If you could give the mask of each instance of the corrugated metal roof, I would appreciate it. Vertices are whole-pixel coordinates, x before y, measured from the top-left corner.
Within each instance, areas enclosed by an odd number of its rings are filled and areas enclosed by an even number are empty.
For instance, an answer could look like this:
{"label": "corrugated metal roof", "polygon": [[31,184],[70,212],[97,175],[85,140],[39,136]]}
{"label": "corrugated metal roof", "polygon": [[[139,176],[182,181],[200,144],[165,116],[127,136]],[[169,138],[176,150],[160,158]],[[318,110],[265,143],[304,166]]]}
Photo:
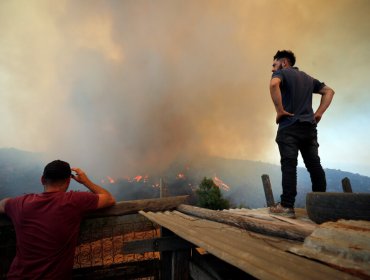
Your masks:
{"label": "corrugated metal roof", "polygon": [[333,265],[341,269],[370,279],[370,222],[366,221],[357,221],[341,220],[337,222],[328,222],[323,224],[314,231],[310,236],[306,238],[303,245],[290,248],[291,252],[307,257],[319,260],[326,263]]}
{"label": "corrugated metal roof", "polygon": [[298,243],[278,238],[269,237],[244,230],[227,225],[183,214],[177,211],[157,212],[156,213],[139,211],[140,213],[152,221],[160,225],[169,229],[177,235],[206,250],[221,259],[260,279],[357,279],[357,278],[317,262],[283,251],[287,248]]}

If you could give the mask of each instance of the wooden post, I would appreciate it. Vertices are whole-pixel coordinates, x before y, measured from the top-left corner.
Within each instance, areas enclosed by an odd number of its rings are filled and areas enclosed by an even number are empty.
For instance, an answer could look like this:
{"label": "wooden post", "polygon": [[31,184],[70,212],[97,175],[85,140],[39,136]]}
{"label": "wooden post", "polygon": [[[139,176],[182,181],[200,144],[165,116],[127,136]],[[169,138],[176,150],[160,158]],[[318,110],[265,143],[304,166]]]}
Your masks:
{"label": "wooden post", "polygon": [[[165,252],[160,252],[160,265],[161,263],[160,278],[162,280],[171,280],[172,260],[172,252],[170,251],[163,251]],[[161,237],[173,236],[174,234],[170,231],[167,229],[163,227],[160,228],[161,233]]]}
{"label": "wooden post", "polygon": [[[178,249],[180,250],[166,251],[160,252],[161,265],[160,280],[190,280],[190,255],[191,249]],[[161,227],[161,237],[169,237],[174,236],[174,233],[166,228]]]}
{"label": "wooden post", "polygon": [[178,250],[176,251],[172,251],[172,267],[171,280],[189,280],[190,278],[190,250]]}
{"label": "wooden post", "polygon": [[168,197],[168,192],[166,184],[164,180],[162,179],[164,178],[160,178],[160,198],[163,198]]}
{"label": "wooden post", "polygon": [[160,186],[160,198],[163,198],[164,197],[163,190],[163,182],[161,177],[160,179],[160,184],[159,182]]}
{"label": "wooden post", "polygon": [[350,180],[348,177],[344,177],[346,178],[342,179],[342,184],[343,192],[350,193],[352,193],[352,189],[351,185]]}
{"label": "wooden post", "polygon": [[270,179],[268,175],[265,174],[260,177],[262,177],[262,181],[264,189],[266,199],[267,207],[270,207],[274,205],[275,204],[273,195],[271,185]]}

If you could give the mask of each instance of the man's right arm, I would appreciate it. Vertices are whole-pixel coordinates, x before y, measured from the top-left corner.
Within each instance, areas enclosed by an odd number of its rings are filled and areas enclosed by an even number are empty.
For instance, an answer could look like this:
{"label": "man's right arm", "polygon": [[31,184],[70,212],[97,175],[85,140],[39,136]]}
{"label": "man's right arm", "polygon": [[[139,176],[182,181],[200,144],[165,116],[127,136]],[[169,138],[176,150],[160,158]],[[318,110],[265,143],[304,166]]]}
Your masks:
{"label": "man's right arm", "polygon": [[5,213],[5,206],[6,202],[11,198],[5,198],[1,200],[0,203],[0,213]]}
{"label": "man's right arm", "polygon": [[322,116],[327,109],[330,105],[334,95],[335,94],[334,90],[329,87],[325,85],[321,90],[320,88],[319,94],[323,95],[322,96],[321,99],[320,104],[314,115],[316,123],[317,123],[321,120]]}
{"label": "man's right arm", "polygon": [[77,173],[71,177],[86,187],[92,192],[98,195],[99,197],[97,209],[102,208],[108,207],[114,205],[116,201],[115,200],[113,196],[108,191],[101,187],[101,186],[97,185],[90,180],[85,173],[85,172],[78,168],[72,168],[70,169]]}
{"label": "man's right arm", "polygon": [[294,116],[294,114],[287,112],[283,107],[280,85],[281,81],[280,78],[274,77],[273,77],[270,82],[270,93],[276,112],[276,123],[279,123],[281,119],[285,116]]}

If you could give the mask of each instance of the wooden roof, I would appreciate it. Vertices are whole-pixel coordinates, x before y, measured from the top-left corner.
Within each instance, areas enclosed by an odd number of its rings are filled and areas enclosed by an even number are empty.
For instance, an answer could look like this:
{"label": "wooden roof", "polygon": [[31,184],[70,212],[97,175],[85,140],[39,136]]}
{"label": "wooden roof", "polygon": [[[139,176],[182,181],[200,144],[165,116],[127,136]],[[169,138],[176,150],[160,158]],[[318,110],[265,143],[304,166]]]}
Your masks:
{"label": "wooden roof", "polygon": [[[359,279],[354,276],[323,264],[288,252],[293,247],[297,248],[302,246],[302,242],[290,240],[284,238],[255,233],[245,229],[182,213],[176,210],[172,211],[158,212],[139,211],[140,213],[152,221],[170,230],[182,238],[204,249],[215,256],[229,263],[255,277],[259,279]],[[249,218],[252,214],[255,219],[260,219],[261,223],[271,220],[276,220],[275,216],[271,217],[266,210],[246,210],[234,209],[226,211],[214,211],[220,214],[224,212],[237,216],[245,216]],[[312,232],[319,227],[305,217],[304,211],[298,210],[298,220],[279,218],[280,222],[294,224],[298,227],[307,226]]]}

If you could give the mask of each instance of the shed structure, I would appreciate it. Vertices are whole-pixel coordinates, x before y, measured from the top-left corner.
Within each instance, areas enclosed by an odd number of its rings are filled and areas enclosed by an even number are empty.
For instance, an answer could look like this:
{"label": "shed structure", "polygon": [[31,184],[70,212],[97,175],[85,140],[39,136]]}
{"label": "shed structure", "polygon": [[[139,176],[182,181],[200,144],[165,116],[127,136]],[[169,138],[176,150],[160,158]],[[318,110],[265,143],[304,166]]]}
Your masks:
{"label": "shed structure", "polygon": [[[184,204],[187,197],[168,197],[168,198],[121,202],[109,209],[98,211],[86,217],[81,226],[80,243],[76,251],[74,274],[74,279],[171,279],[175,280],[250,279],[370,279],[370,221],[342,221],[326,223],[319,225],[309,220],[304,209],[296,209],[297,219],[288,219],[268,214],[267,208],[257,209],[233,209],[217,211],[200,208]],[[6,269],[14,255],[15,239],[11,223],[4,217],[0,217],[0,279],[5,279]]]}
{"label": "shed structure", "polygon": [[[306,254],[302,242],[297,240],[291,240],[280,237],[276,237],[250,231],[237,226],[233,226],[191,215],[174,210],[162,212],[150,212],[140,211],[140,213],[152,221],[170,230],[175,234],[197,246],[204,249],[211,254],[243,271],[248,275],[258,279],[356,279],[361,278],[366,279],[370,278],[369,267],[370,250],[366,242],[370,240],[369,232],[362,232],[369,226],[369,222],[356,223],[362,235],[357,242],[362,250],[362,259],[355,255],[350,269],[348,265],[341,266],[345,261],[339,254],[350,253],[348,249],[350,245],[342,241],[342,247],[333,258],[317,249],[314,253]],[[298,210],[298,220],[286,219],[269,215],[266,208],[257,210],[237,209],[218,211],[220,215],[226,212],[232,216],[253,217],[260,220],[262,225],[267,221],[277,220],[283,226],[289,224],[301,229],[305,228],[312,233],[323,228],[308,220],[303,209]],[[198,274],[202,276],[197,279],[217,279],[211,276],[212,272],[206,271],[207,267],[199,267],[190,260],[190,274],[193,276]],[[327,234],[327,240],[321,239],[322,244],[330,243],[330,234]],[[326,256],[326,257],[308,259],[315,254]],[[357,270],[353,268],[353,263],[357,263]],[[184,210],[184,206],[180,205],[177,209]],[[325,246],[321,246],[322,251],[326,251]],[[342,226],[342,231],[348,230]],[[356,234],[351,237],[356,240]],[[319,263],[313,259],[320,259]],[[331,227],[325,224],[326,229]],[[292,254],[293,251],[300,254]],[[349,230],[348,234],[354,233]],[[333,263],[334,258],[337,264]],[[352,221],[352,231],[354,226]],[[203,276],[207,274],[209,278]],[[238,279],[232,277],[228,279]],[[352,259],[348,256],[347,260]]]}

